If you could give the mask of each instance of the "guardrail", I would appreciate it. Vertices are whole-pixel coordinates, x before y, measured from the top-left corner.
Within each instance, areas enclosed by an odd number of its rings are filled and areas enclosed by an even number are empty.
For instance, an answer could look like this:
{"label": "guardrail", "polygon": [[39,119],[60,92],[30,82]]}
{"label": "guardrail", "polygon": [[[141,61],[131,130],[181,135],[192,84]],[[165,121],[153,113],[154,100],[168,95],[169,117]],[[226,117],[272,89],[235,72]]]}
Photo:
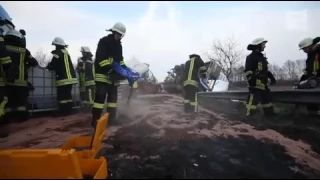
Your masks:
{"label": "guardrail", "polygon": [[[290,90],[277,90],[271,91],[273,102],[285,103],[294,104],[304,104],[308,103],[312,104],[316,104],[320,105],[320,89],[294,89]],[[198,99],[207,98],[219,99],[234,100],[247,100],[248,95],[248,91],[247,90],[243,90],[241,91],[235,91],[213,92],[201,92],[197,93]]]}

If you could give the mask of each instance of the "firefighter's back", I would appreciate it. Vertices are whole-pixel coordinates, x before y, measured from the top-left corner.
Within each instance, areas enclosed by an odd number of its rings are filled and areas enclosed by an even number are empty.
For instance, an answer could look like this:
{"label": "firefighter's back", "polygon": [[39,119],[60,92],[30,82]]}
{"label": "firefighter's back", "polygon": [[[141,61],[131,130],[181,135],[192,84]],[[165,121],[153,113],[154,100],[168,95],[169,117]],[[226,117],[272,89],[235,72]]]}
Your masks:
{"label": "firefighter's back", "polygon": [[[67,50],[63,49],[55,49],[57,50],[53,50],[52,53],[57,59],[57,60],[55,63],[54,70],[56,74],[57,86],[62,85],[72,84],[76,84],[77,83],[77,79],[74,67],[73,66],[70,56]],[[58,83],[61,82],[63,83]]]}

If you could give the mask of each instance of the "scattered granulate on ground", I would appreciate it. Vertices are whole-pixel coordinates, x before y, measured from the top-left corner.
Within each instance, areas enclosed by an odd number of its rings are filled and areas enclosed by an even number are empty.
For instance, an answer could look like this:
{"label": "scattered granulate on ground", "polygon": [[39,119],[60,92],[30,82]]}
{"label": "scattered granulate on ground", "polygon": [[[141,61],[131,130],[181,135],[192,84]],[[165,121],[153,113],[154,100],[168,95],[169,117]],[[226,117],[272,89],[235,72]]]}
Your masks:
{"label": "scattered granulate on ground", "polygon": [[[116,122],[110,122],[104,142],[102,154],[107,158],[110,178],[249,178],[315,178],[320,177],[320,155],[313,149],[314,145],[307,141],[307,136],[298,131],[304,138],[300,139],[295,136],[292,140],[289,134],[295,134],[293,127],[288,125],[289,120],[276,123],[263,123],[263,121],[245,120],[236,105],[218,103],[219,108],[215,108],[215,105],[211,103],[199,112],[194,114],[184,114],[183,109],[182,98],[171,95],[144,95],[130,102],[130,106],[119,102],[119,116]],[[92,130],[90,127],[91,115],[78,113],[64,118],[38,118],[19,124],[13,124],[8,127],[13,132],[9,137],[0,140],[0,148],[43,148],[58,147],[71,136],[84,135],[90,134]]]}

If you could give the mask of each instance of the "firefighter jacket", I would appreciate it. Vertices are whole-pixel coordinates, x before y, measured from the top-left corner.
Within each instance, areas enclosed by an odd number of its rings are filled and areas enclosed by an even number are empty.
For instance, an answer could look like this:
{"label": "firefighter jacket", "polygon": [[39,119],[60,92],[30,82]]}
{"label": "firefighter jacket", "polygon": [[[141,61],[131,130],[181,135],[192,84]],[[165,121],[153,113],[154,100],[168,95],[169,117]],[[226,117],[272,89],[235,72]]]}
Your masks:
{"label": "firefighter jacket", "polygon": [[77,69],[79,73],[79,78],[81,83],[83,83],[82,86],[91,86],[95,85],[94,78],[94,67],[92,58],[92,54],[91,56],[87,56],[79,58],[78,62],[78,66]]}
{"label": "firefighter jacket", "polygon": [[51,70],[55,71],[56,75],[56,86],[60,86],[73,84],[77,84],[77,80],[76,73],[73,66],[70,56],[67,50],[65,49],[56,49],[51,52],[53,55],[53,57],[47,68],[50,70]]}
{"label": "firefighter jacket", "polygon": [[188,60],[185,64],[185,66],[183,76],[184,83],[183,84],[184,86],[188,85],[192,85],[198,87],[199,87],[199,78],[205,78],[206,76],[206,67],[203,60],[202,60],[200,56],[196,55],[190,55],[190,60]]}
{"label": "firefighter jacket", "polygon": [[112,62],[114,61],[118,63],[122,66],[126,68],[124,61],[123,62],[122,46],[120,40],[119,42],[115,41],[114,37],[111,33],[109,35],[102,38],[99,41],[95,57],[96,59],[94,63],[95,73],[95,81],[97,82],[101,82],[118,86],[120,81],[125,79],[125,77],[121,77],[117,72],[112,69]]}
{"label": "firefighter jacket", "polygon": [[308,77],[313,76],[320,76],[320,44],[318,44],[313,47],[312,51],[307,54],[307,58],[306,63],[305,73]]}
{"label": "firefighter jacket", "polygon": [[14,78],[14,82],[6,82],[6,84],[14,86],[20,86],[27,87],[28,85],[28,68],[31,67],[37,66],[38,64],[37,60],[32,56],[29,50],[24,47],[22,43],[18,43],[18,41],[14,41],[6,40],[6,49],[8,52],[10,56],[12,62],[17,68],[16,67]]}
{"label": "firefighter jacket", "polygon": [[260,52],[254,51],[249,55],[247,56],[245,65],[245,69],[244,71],[246,75],[248,81],[249,87],[259,89],[266,90],[268,86],[268,78],[275,80],[275,79],[273,75],[268,69],[268,63],[267,58]]}
{"label": "firefighter jacket", "polygon": [[6,48],[4,38],[1,34],[0,36],[0,86],[5,86],[5,75],[12,66],[12,62],[9,54]]}

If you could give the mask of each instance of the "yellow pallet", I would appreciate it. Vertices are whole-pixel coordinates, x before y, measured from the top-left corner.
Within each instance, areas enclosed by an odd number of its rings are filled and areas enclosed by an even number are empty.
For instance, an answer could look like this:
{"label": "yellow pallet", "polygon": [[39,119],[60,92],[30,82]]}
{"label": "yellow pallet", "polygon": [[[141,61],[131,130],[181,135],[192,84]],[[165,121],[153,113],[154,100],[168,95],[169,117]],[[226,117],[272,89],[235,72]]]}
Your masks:
{"label": "yellow pallet", "polygon": [[108,175],[107,170],[107,163],[105,158],[93,159],[82,159],[78,158],[75,150],[49,149],[34,149],[28,150],[4,150],[0,151],[0,179],[40,179],[44,178],[49,179],[81,179],[85,178],[102,179],[106,179]]}
{"label": "yellow pallet", "polygon": [[[103,139],[106,133],[106,128],[109,116],[109,115],[110,114],[106,113],[97,121],[96,128],[95,132],[93,137],[91,136],[85,136],[75,137],[71,138],[64,143],[61,148],[62,149],[66,150],[75,149],[77,154],[79,158],[88,159],[100,158],[99,157]],[[93,142],[92,142],[92,138],[93,138]],[[91,148],[91,142],[92,146]]]}

